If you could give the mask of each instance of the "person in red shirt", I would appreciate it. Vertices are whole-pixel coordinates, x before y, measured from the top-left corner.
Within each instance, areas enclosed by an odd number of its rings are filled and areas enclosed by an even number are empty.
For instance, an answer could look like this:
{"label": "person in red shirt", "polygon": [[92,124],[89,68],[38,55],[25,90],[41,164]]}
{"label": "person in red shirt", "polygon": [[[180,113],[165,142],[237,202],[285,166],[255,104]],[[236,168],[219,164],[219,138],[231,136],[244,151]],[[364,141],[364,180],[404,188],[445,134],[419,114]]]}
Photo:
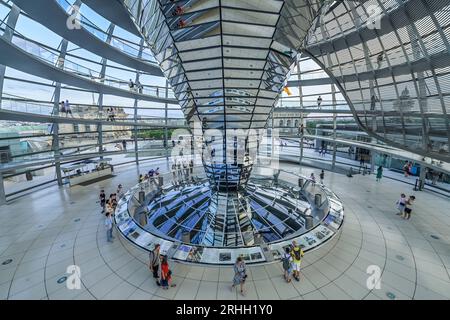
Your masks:
{"label": "person in red shirt", "polygon": [[170,269],[169,268],[168,260],[166,256],[164,256],[161,265],[161,284],[162,288],[167,290],[170,287],[175,287],[176,285],[172,283],[172,276],[171,278],[172,273]]}
{"label": "person in red shirt", "polygon": [[186,25],[186,21],[182,19],[180,19],[178,23],[178,27],[180,28],[184,28]]}
{"label": "person in red shirt", "polygon": [[173,11],[172,15],[174,16],[178,16],[183,14],[184,13],[184,9],[180,6],[177,6],[175,10]]}

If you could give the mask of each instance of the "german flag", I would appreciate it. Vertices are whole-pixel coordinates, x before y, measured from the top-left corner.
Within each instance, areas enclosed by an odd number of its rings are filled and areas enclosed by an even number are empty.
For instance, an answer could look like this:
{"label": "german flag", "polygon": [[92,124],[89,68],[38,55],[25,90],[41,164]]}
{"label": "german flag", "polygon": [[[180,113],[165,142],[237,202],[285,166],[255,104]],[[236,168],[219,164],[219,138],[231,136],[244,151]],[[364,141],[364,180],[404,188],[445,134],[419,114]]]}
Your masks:
{"label": "german flag", "polygon": [[292,93],[288,87],[286,87],[288,86],[284,87],[283,91],[289,96],[293,95],[292,94]]}

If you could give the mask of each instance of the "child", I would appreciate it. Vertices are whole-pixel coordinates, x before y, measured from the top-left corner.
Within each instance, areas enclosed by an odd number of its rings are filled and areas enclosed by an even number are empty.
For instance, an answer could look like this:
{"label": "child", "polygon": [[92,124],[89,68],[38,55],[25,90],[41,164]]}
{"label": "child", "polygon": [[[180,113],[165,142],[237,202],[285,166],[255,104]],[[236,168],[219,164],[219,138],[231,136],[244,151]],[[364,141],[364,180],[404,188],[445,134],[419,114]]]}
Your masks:
{"label": "child", "polygon": [[169,270],[168,260],[166,256],[164,256],[162,261],[161,264],[161,284],[162,288],[167,290],[170,287],[175,287],[176,285],[171,283],[172,279],[171,277],[172,273],[170,269]]}
{"label": "child", "polygon": [[114,194],[111,194],[110,197],[109,202],[113,210],[113,212],[114,212],[117,206],[117,200],[115,192]]}
{"label": "child", "polygon": [[397,202],[397,207],[399,211],[396,215],[401,215],[403,216],[405,208],[406,199],[406,195],[402,193],[400,198]]}

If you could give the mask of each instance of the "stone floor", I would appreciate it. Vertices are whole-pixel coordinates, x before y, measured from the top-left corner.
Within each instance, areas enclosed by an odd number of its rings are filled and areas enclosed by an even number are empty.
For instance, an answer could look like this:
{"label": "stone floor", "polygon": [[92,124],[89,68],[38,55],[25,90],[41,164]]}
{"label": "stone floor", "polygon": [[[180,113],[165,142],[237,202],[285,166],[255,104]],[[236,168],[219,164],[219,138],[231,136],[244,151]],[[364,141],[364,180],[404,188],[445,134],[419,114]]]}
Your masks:
{"label": "stone floor", "polygon": [[[0,299],[247,299],[450,299],[450,199],[427,192],[416,192],[416,206],[410,221],[405,221],[395,214],[395,203],[401,192],[412,194],[411,186],[387,178],[377,183],[373,175],[350,178],[327,172],[325,182],[343,199],[346,217],[342,231],[334,240],[317,250],[305,254],[301,281],[288,284],[283,281],[280,263],[249,267],[246,297],[230,289],[232,268],[202,267],[171,263],[176,287],[165,291],[157,287],[147,267],[147,254],[131,245],[115,231],[116,238],[113,244],[107,244],[102,215],[96,202],[99,190],[104,187],[107,193],[112,193],[119,182],[126,188],[136,184],[137,171],[135,167],[121,168],[116,177],[85,187],[80,186],[59,188],[55,186],[31,193],[0,207]],[[72,264],[81,268],[81,289],[68,290],[66,286],[67,268]],[[366,285],[368,277],[367,267],[375,264],[381,268],[381,288],[369,290]],[[297,167],[282,164],[287,170],[300,171]],[[300,172],[309,176],[311,169],[306,168]]]}

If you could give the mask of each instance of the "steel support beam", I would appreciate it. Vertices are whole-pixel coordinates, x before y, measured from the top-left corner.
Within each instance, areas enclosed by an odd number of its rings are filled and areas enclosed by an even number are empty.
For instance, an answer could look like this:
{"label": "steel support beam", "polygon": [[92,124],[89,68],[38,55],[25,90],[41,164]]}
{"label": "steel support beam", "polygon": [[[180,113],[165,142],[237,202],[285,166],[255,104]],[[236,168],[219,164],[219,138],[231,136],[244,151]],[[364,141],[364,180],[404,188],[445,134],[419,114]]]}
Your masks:
{"label": "steel support beam", "polygon": [[[8,18],[6,23],[10,28],[6,27],[5,30],[4,34],[2,36],[6,41],[11,42],[13,37],[15,27],[16,27],[17,22],[20,15],[20,8],[15,5],[13,5],[10,10]],[[2,98],[3,94],[4,78],[6,71],[6,66],[4,65],[0,65],[0,110],[2,107]]]}
{"label": "steel support beam", "polygon": [[[97,127],[98,137],[98,144],[100,159],[103,160],[103,126],[100,122]],[[102,60],[102,67],[100,73],[100,74],[101,81],[102,83],[106,73],[107,63],[108,59],[104,58]],[[114,30],[115,26],[114,24],[110,24],[107,31],[107,36],[106,43],[110,44]],[[103,114],[103,100],[104,96],[103,93],[99,93],[98,104],[98,108],[100,113]],[[77,1],[81,2],[80,0]]]}

